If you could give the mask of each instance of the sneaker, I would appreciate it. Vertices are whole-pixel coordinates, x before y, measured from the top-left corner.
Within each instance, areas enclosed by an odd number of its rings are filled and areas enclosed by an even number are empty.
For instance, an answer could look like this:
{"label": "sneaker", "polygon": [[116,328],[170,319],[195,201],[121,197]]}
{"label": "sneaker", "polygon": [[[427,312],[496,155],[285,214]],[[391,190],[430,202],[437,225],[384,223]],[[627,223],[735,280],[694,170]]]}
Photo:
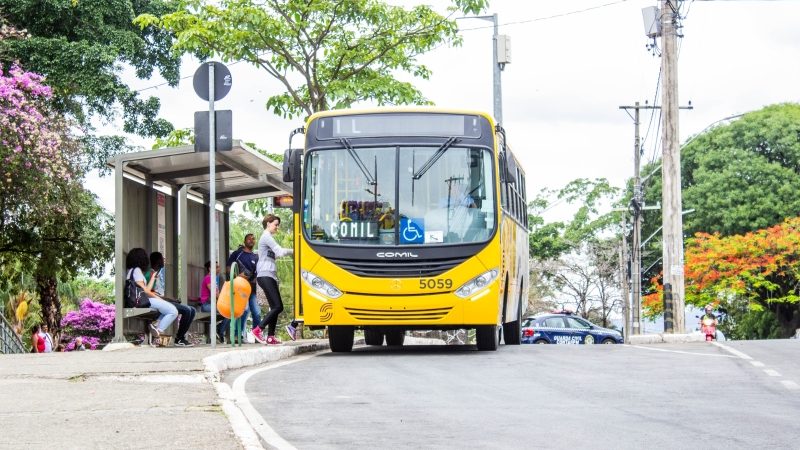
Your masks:
{"label": "sneaker", "polygon": [[267,340],[265,340],[262,334],[263,332],[260,327],[255,327],[252,332],[257,342],[262,343],[262,344],[267,343]]}
{"label": "sneaker", "polygon": [[182,339],[177,339],[175,342],[175,346],[180,347],[192,347],[195,345],[190,342],[184,338]]}
{"label": "sneaker", "polygon": [[160,332],[156,326],[152,323],[150,323],[149,344],[150,345],[154,347],[158,346],[160,343]]}
{"label": "sneaker", "polygon": [[274,336],[268,336],[266,341],[267,345],[280,345],[283,343],[279,340]]}
{"label": "sneaker", "polygon": [[291,340],[294,341],[296,340],[296,332],[297,332],[296,328],[289,324],[285,328]]}

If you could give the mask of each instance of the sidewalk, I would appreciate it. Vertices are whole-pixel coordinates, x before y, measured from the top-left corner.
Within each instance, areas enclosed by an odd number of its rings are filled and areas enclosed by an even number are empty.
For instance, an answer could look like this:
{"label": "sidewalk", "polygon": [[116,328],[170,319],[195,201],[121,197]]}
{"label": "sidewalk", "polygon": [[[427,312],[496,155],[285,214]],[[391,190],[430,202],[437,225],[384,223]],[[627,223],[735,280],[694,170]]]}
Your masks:
{"label": "sidewalk", "polygon": [[213,382],[218,380],[220,371],[265,363],[299,354],[328,348],[327,340],[305,340],[271,348],[260,344],[248,344],[234,348],[224,345],[189,348],[159,348],[141,347],[112,351],[95,351],[41,354],[4,355],[0,359],[0,448],[136,449],[143,448],[208,449],[235,449],[242,448],[225,413]]}

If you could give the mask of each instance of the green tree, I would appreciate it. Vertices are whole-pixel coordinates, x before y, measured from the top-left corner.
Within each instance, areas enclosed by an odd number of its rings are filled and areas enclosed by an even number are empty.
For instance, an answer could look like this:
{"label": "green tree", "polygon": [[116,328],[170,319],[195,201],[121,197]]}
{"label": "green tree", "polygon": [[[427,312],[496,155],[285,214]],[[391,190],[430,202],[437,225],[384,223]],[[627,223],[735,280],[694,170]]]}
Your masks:
{"label": "green tree", "polygon": [[[693,138],[681,151],[683,209],[695,209],[693,213],[684,216],[684,231],[687,237],[699,232],[718,233],[724,236],[746,233],[781,223],[784,219],[796,216],[800,208],[800,141],[800,104],[786,103],[771,106],[746,114],[734,122],[714,128]],[[653,176],[651,186],[645,190],[648,205],[661,202],[661,177]],[[661,224],[660,212],[646,212],[646,236]],[[642,171],[648,173],[656,166],[648,166]]]}
{"label": "green tree", "polygon": [[[601,232],[618,223],[618,214],[601,214],[599,207],[608,202],[619,192],[604,179],[587,180],[582,178],[571,181],[563,188],[559,190],[543,189],[529,205],[529,213],[530,233],[529,237],[530,255],[534,260],[556,259],[595,239]],[[571,220],[563,221],[546,222],[542,214],[561,203],[568,205],[579,205]]]}
{"label": "green tree", "polygon": [[[332,0],[305,1],[295,0],[223,0],[219,1],[185,0],[180,9],[168,14],[149,13],[140,15],[135,22],[145,29],[156,27],[176,35],[174,50],[207,56],[218,55],[225,61],[245,61],[258,67],[282,83],[286,91],[268,99],[267,108],[284,117],[297,117],[329,109],[345,108],[361,101],[373,100],[380,104],[418,104],[428,102],[411,83],[399,80],[397,76],[401,71],[423,79],[429,78],[430,70],[415,59],[420,55],[445,43],[460,44],[456,21],[440,15],[427,6],[416,6],[409,10],[377,0],[338,1]],[[453,10],[458,9],[466,13],[478,13],[487,6],[487,0],[455,0]]]}
{"label": "green tree", "polygon": [[93,117],[105,121],[121,112],[125,132],[146,136],[164,136],[173,128],[170,123],[157,117],[160,105],[156,97],[143,98],[123,82],[122,75],[126,65],[133,68],[136,76],[141,79],[149,79],[156,70],[172,86],[176,86],[179,78],[179,57],[171,53],[172,37],[169,32],[153,27],[136,27],[131,21],[139,14],[163,14],[176,8],[177,1],[167,0],[0,0],[0,9],[11,27],[28,32],[23,39],[0,39],[0,64],[7,66],[15,62],[26,70],[44,75],[54,91],[53,101],[59,111],[75,118],[84,131],[82,142],[90,154],[92,166],[102,168],[110,155],[126,147],[126,140],[119,136],[97,136],[91,125]]}
{"label": "green tree", "polygon": [[[617,213],[603,214],[599,210],[619,192],[604,179],[575,179],[559,190],[543,189],[528,206],[530,228],[529,247],[531,262],[531,286],[529,298],[529,309],[534,312],[543,310],[559,304],[563,307],[563,298],[572,298],[571,303],[586,316],[599,319],[604,323],[617,304],[612,283],[615,272],[612,267],[610,272],[600,249],[608,247],[601,235],[619,222]],[[570,220],[547,222],[544,218],[544,213],[561,204],[578,207]]]}
{"label": "green tree", "polygon": [[[684,215],[684,235],[688,237],[700,233],[718,233],[722,236],[736,235],[767,228],[797,215],[800,210],[800,141],[800,104],[787,103],[773,105],[746,114],[733,122],[715,127],[706,132],[692,137],[681,150],[683,210],[693,209],[693,213]],[[650,241],[643,252],[654,255],[648,261],[646,257],[642,275],[644,287],[652,284],[647,281],[660,276],[661,264],[657,259],[661,252],[661,243],[658,237]],[[645,188],[646,203],[651,205],[661,202],[661,180],[658,174],[660,160],[642,169],[643,174],[656,173]],[[662,223],[660,210],[645,211],[642,236],[646,237],[655,232]]]}
{"label": "green tree", "polygon": [[0,161],[4,162],[0,182],[0,268],[32,274],[41,305],[42,319],[55,331],[60,328],[61,307],[58,295],[58,279],[69,280],[81,270],[88,270],[98,275],[111,255],[113,234],[110,217],[98,206],[95,196],[84,189],[81,184],[85,171],[85,157],[72,133],[72,121],[62,116],[49,105],[53,90],[44,84],[41,76],[13,67],[6,74],[0,73]]}

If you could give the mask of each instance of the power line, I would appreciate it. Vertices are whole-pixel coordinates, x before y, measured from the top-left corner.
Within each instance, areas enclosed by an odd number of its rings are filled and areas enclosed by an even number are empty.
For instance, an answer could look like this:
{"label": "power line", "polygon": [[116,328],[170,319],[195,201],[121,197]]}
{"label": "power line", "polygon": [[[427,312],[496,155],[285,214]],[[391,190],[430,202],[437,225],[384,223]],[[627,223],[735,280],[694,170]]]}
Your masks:
{"label": "power line", "polygon": [[[543,17],[499,24],[499,26],[507,26],[523,24],[536,22],[554,19],[568,16],[582,13],[626,2],[629,0],[619,0],[617,1],[603,4],[579,10],[571,11]],[[462,29],[459,31],[470,31],[489,28],[493,26],[481,26],[483,27],[478,27]]]}

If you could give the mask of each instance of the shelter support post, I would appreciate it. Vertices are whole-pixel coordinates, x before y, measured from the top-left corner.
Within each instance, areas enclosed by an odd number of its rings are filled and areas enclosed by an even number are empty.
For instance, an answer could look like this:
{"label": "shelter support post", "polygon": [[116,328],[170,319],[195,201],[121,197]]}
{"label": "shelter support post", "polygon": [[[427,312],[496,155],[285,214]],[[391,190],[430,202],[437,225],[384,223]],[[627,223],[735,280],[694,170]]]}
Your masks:
{"label": "shelter support post", "polygon": [[123,207],[124,198],[123,193],[123,182],[124,162],[120,156],[115,165],[115,251],[114,255],[115,273],[115,329],[113,341],[114,343],[126,342],[123,332],[123,310],[124,306],[123,302],[125,273],[125,263],[123,253],[124,226]]}
{"label": "shelter support post", "polygon": [[178,243],[178,264],[179,268],[178,285],[179,297],[183,304],[188,304],[188,249],[187,245],[188,235],[188,186],[183,186],[178,192],[178,235],[177,239]]}

